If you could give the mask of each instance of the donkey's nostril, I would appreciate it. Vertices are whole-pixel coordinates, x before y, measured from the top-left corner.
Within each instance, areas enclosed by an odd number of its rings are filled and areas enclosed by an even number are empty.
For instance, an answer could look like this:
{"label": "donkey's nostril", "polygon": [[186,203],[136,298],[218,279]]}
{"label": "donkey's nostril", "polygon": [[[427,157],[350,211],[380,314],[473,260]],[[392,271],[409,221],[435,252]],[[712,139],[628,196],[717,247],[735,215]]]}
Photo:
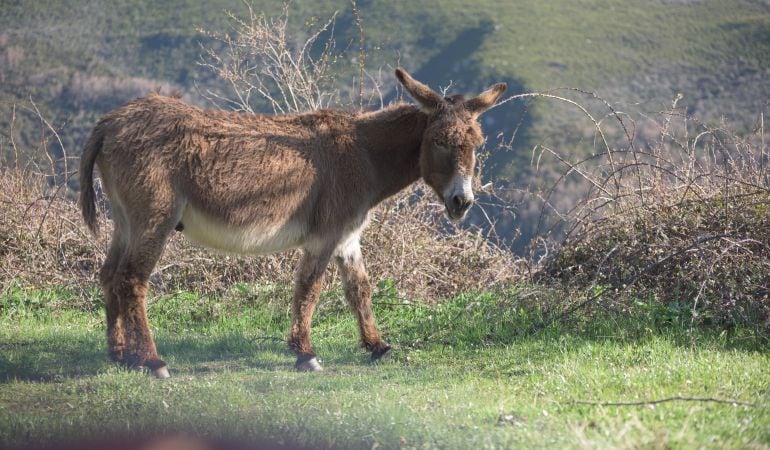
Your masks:
{"label": "donkey's nostril", "polygon": [[473,201],[472,199],[468,199],[461,195],[454,195],[451,200],[452,202],[452,206],[455,211],[463,211],[467,209],[472,205]]}

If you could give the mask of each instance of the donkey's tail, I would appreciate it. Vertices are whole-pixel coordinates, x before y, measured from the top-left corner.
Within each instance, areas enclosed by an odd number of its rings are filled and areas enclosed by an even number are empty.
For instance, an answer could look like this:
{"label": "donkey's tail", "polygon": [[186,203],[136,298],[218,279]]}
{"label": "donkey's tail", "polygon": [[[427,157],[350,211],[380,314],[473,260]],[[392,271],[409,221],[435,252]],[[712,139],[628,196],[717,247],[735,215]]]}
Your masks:
{"label": "donkey's tail", "polygon": [[101,151],[104,137],[98,125],[91,134],[84,148],[80,162],[80,196],[79,201],[83,217],[87,226],[94,235],[98,235],[98,227],[97,214],[95,200],[95,192],[93,186],[93,171],[97,155]]}

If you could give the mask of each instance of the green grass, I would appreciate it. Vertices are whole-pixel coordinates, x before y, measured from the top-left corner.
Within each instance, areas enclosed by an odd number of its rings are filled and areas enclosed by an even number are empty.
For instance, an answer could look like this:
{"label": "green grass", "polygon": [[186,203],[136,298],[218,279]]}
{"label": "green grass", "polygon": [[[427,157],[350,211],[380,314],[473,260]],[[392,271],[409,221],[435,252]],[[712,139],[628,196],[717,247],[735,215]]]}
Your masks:
{"label": "green grass", "polygon": [[[383,330],[397,349],[392,361],[373,365],[357,346],[356,326],[336,290],[325,294],[314,322],[314,343],[327,371],[319,374],[294,373],[293,360],[282,340],[287,328],[289,288],[239,285],[224,299],[201,298],[188,292],[155,298],[149,309],[159,350],[172,369],[172,378],[161,382],[106,362],[102,314],[89,296],[68,295],[78,307],[19,301],[24,297],[53,298],[49,293],[16,291],[2,297],[0,316],[0,448],[55,441],[63,436],[138,435],[160,432],[182,432],[247,441],[258,438],[317,447],[373,448],[483,448],[664,447],[763,448],[770,445],[770,393],[767,388],[770,353],[747,329],[721,333],[707,330],[689,330],[670,320],[657,321],[648,316],[617,322],[608,318],[548,327],[535,335],[525,331],[538,320],[538,312],[523,307],[515,290],[458,297],[439,306],[396,306],[387,289],[380,289],[375,310]],[[676,401],[650,406],[602,406],[578,404],[574,401],[634,401],[659,399],[673,396],[706,397],[752,402],[754,406],[701,402]]]}
{"label": "green grass", "polygon": [[[433,0],[417,3],[360,2],[370,53],[376,62],[393,64],[398,52],[408,52],[414,66],[427,61],[466,29],[492,26],[494,31],[485,38],[474,59],[484,67],[483,73],[507,74],[522,79],[534,89],[546,89],[565,84],[596,89],[642,70],[678,65],[695,67],[710,71],[739,60],[761,71],[768,60],[770,17],[767,6],[753,0],[699,1],[692,5],[675,2],[627,2],[620,0],[549,1],[514,4],[487,0],[471,3],[455,0]],[[193,70],[199,54],[195,41],[202,38],[198,28],[226,31],[229,26],[224,10],[244,16],[246,9],[238,0],[215,0],[204,4],[187,0],[171,0],[162,5],[147,1],[89,2],[78,0],[66,4],[22,3],[7,5],[0,17],[0,24],[6,25],[11,43],[29,48],[24,62],[40,69],[52,69],[61,65],[103,73],[173,78],[183,69]],[[320,21],[339,11],[344,43],[357,36],[357,30],[349,30],[352,15],[345,1],[299,2],[290,3],[295,27]],[[255,11],[277,16],[283,3],[279,0],[252,1]],[[82,55],[83,48],[114,53]],[[56,35],[68,38],[64,41],[53,39]]]}

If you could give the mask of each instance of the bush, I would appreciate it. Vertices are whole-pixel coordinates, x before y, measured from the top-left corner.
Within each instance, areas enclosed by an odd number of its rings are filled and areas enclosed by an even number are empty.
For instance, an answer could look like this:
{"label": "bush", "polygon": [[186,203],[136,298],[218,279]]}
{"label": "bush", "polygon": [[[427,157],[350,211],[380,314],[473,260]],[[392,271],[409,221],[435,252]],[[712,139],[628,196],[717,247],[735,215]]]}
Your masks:
{"label": "bush", "polygon": [[[770,154],[765,146],[762,126],[743,138],[723,128],[706,126],[678,109],[675,101],[672,110],[659,114],[660,122],[650,120],[640,127],[647,133],[656,126],[657,139],[647,139],[648,144],[636,142],[631,131],[622,147],[611,150],[609,144],[593,161],[600,161],[592,172],[585,162],[571,166],[569,171],[581,173],[591,187],[588,194],[568,216],[565,236],[546,261],[537,279],[546,283],[557,283],[566,288],[589,293],[569,311],[583,308],[590,312],[599,308],[626,313],[650,302],[681,311],[691,324],[715,324],[722,327],[741,324],[768,329],[770,325],[770,178],[767,165]],[[626,131],[632,130],[629,119],[615,115],[616,123]]]}

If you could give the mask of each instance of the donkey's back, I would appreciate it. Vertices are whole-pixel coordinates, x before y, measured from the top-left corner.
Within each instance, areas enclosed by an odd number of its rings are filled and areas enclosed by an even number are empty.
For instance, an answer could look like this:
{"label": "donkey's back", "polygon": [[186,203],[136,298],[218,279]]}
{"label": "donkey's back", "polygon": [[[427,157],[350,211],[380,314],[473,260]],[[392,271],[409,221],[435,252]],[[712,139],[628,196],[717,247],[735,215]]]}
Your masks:
{"label": "donkey's back", "polygon": [[[292,116],[251,115],[201,110],[174,98],[152,95],[131,102],[111,112],[99,122],[83,155],[84,173],[90,173],[89,164],[97,163],[102,173],[106,190],[113,204],[126,212],[126,220],[144,223],[169,221],[193,240],[210,247],[230,252],[269,253],[303,245],[308,235],[322,233],[357,221],[363,207],[360,196],[366,174],[357,148],[343,143],[352,141],[351,117],[345,114],[329,112]],[[84,206],[92,203],[93,190],[85,179],[81,202]],[[85,215],[89,226],[95,225],[95,214]],[[331,208],[338,208],[333,214],[327,213]],[[357,172],[345,167],[356,166]]]}

